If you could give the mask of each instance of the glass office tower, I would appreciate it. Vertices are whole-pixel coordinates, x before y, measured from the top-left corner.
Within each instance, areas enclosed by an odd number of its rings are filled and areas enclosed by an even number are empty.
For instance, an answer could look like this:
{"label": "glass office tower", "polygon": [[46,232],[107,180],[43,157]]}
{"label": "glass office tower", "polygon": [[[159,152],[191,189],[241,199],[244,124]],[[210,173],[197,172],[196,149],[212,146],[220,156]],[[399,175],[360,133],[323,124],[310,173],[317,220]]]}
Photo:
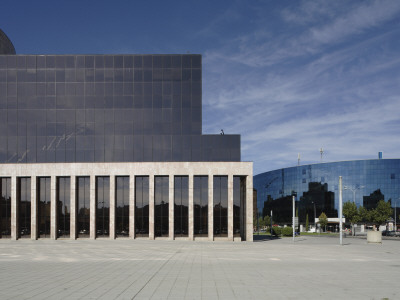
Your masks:
{"label": "glass office tower", "polygon": [[[298,166],[271,171],[254,176],[254,187],[257,191],[257,207],[260,216],[270,215],[271,209],[273,213],[273,220],[277,223],[290,223],[292,216],[292,203],[291,196],[296,194],[300,222],[305,223],[307,213],[310,221],[314,219],[314,215],[318,218],[323,211],[329,217],[338,218],[339,188],[338,190],[339,176],[342,176],[343,184],[343,202],[355,202],[358,206],[363,205],[368,209],[375,208],[379,200],[391,201],[393,208],[400,197],[400,159],[372,159],[365,160],[345,161]],[[400,206],[400,202],[396,205]]]}

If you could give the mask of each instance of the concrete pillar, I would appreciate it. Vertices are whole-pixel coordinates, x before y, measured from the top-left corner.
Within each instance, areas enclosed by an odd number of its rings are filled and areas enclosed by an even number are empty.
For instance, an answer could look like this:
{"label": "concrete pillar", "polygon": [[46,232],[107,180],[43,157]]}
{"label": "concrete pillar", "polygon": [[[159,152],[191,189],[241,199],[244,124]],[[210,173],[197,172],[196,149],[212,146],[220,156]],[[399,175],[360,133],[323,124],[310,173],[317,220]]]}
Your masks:
{"label": "concrete pillar", "polygon": [[214,226],[213,212],[213,174],[209,174],[208,177],[208,232],[209,240],[212,241],[214,240],[213,230]]}
{"label": "concrete pillar", "polygon": [[37,180],[36,176],[32,176],[30,181],[31,183],[30,189],[31,203],[31,239],[33,240],[37,240],[38,236],[38,217],[37,219],[38,213],[38,205],[39,201],[37,193]]}
{"label": "concrete pillar", "polygon": [[232,175],[228,175],[228,225],[228,239],[229,241],[233,241],[233,177]]}
{"label": "concrete pillar", "polygon": [[173,175],[169,175],[169,219],[169,239],[172,240],[174,239],[174,177]]}
{"label": "concrete pillar", "polygon": [[189,209],[188,216],[188,234],[189,240],[193,241],[194,239],[194,202],[193,204],[194,199],[193,195],[194,191],[194,185],[193,174],[189,175],[188,186],[189,207],[187,208]]}
{"label": "concrete pillar", "polygon": [[154,240],[154,175],[149,175],[149,238],[150,240]]}
{"label": "concrete pillar", "polygon": [[96,189],[96,176],[92,175],[91,177],[90,175],[90,189],[89,187],[90,193],[90,239],[95,239],[96,237]]}
{"label": "concrete pillar", "polygon": [[70,180],[70,239],[75,240],[77,237],[77,218],[76,197],[76,177],[71,175]]}
{"label": "concrete pillar", "polygon": [[247,176],[246,177],[246,225],[247,223],[246,230],[246,241],[251,242],[253,241],[253,189],[252,178],[252,174],[251,174]]}
{"label": "concrete pillar", "polygon": [[135,178],[132,174],[129,178],[129,238],[134,239],[135,237]]}
{"label": "concrete pillar", "polygon": [[57,237],[57,232],[58,228],[57,223],[57,206],[56,193],[57,187],[56,180],[56,176],[51,176],[50,181],[50,238],[54,241]]}
{"label": "concrete pillar", "polygon": [[110,197],[110,209],[109,213],[110,213],[109,219],[110,217],[109,225],[110,239],[115,239],[116,235],[115,230],[115,223],[116,215],[115,217],[116,205],[116,201],[115,197],[116,193],[116,177],[114,176],[110,176],[110,184],[109,188],[110,192],[109,199]]}
{"label": "concrete pillar", "polygon": [[11,239],[13,240],[17,240],[18,236],[18,215],[18,211],[17,190],[17,177],[12,175],[11,180]]}

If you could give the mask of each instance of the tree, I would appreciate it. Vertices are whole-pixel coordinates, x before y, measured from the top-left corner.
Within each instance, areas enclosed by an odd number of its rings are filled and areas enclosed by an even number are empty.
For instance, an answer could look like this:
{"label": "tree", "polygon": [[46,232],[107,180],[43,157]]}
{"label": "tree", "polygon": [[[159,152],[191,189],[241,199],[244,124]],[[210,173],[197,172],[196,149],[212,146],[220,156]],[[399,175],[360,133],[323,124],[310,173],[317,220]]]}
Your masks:
{"label": "tree", "polygon": [[360,222],[369,222],[370,220],[370,216],[369,212],[364,206],[360,206],[358,210],[359,216],[360,218]]}
{"label": "tree", "polygon": [[343,214],[350,223],[351,224],[352,232],[353,237],[354,235],[354,224],[355,224],[362,220],[361,219],[359,212],[355,203],[353,202],[347,202],[343,204]]}
{"label": "tree", "polygon": [[305,228],[306,226],[306,232],[310,231],[309,230],[309,217],[307,212],[306,217],[306,223]]}
{"label": "tree", "polygon": [[322,212],[319,217],[319,222],[320,226],[324,228],[326,227],[328,223],[328,219],[325,213],[323,212]]}
{"label": "tree", "polygon": [[261,216],[258,221],[259,227],[261,228],[265,227],[265,223],[263,218]]}
{"label": "tree", "polygon": [[393,210],[390,202],[385,202],[384,200],[380,200],[378,203],[376,208],[371,210],[370,213],[370,219],[372,223],[377,226],[377,227],[379,231],[379,225],[386,223],[387,219],[391,217],[393,213]]}
{"label": "tree", "polygon": [[271,217],[268,215],[267,214],[264,218],[264,223],[266,227],[267,225],[267,227],[271,225]]}

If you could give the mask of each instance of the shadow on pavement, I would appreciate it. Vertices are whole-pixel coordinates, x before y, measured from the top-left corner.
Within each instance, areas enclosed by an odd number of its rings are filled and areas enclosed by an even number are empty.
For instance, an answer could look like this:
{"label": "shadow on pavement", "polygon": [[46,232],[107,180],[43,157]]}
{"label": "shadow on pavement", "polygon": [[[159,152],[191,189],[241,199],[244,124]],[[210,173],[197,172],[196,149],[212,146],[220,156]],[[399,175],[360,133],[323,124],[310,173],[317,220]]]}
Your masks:
{"label": "shadow on pavement", "polygon": [[267,235],[259,235],[255,234],[254,236],[253,234],[253,242],[261,242],[273,240],[282,239],[279,237]]}

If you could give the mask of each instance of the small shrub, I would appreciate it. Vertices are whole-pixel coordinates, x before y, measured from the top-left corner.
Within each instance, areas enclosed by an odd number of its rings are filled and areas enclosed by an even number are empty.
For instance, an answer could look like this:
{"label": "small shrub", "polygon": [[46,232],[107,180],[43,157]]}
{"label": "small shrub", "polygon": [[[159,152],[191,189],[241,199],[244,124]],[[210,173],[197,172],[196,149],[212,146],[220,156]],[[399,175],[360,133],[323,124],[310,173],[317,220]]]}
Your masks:
{"label": "small shrub", "polygon": [[284,229],[283,227],[282,234],[284,236],[292,236],[293,234],[293,228],[291,227],[285,227]]}
{"label": "small shrub", "polygon": [[275,226],[274,228],[273,226],[273,235],[278,236],[280,236],[282,233],[282,228],[280,227]]}

